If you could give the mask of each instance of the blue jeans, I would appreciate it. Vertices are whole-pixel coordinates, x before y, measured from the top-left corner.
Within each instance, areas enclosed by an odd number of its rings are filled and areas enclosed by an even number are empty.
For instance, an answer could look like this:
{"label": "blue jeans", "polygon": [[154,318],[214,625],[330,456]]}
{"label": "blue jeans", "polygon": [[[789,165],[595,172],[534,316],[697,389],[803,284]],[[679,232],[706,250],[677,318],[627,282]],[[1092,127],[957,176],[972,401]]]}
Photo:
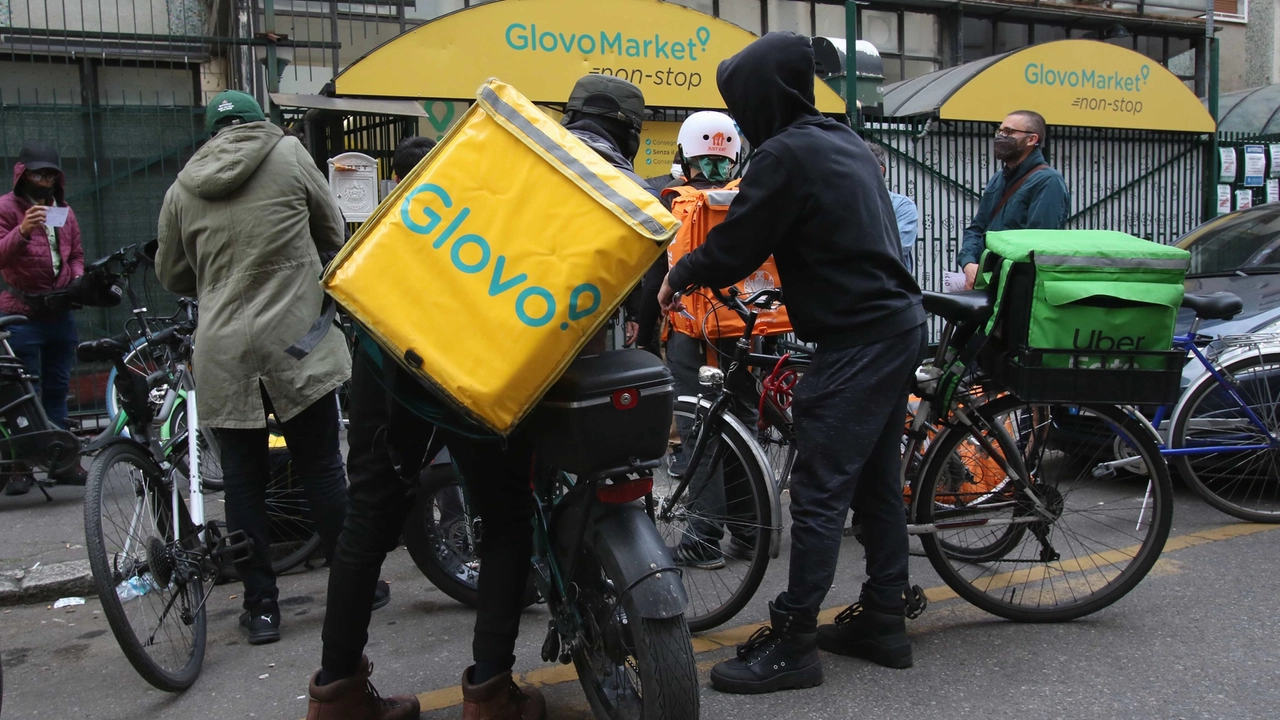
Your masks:
{"label": "blue jeans", "polygon": [[14,353],[23,363],[28,374],[40,378],[32,383],[40,393],[43,406],[50,421],[60,428],[66,428],[68,413],[67,399],[77,340],[75,324],[71,312],[66,312],[53,320],[30,320],[25,323],[9,326],[11,335],[8,341]]}

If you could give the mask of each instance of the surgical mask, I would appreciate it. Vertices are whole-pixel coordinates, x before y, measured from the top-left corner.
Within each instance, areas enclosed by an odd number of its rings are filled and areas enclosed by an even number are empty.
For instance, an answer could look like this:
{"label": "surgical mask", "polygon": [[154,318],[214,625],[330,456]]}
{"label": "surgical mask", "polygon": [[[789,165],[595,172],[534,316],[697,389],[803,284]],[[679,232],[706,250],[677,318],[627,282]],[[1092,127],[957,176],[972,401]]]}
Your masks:
{"label": "surgical mask", "polygon": [[715,182],[720,182],[727,181],[730,176],[731,162],[730,158],[714,156],[704,156],[697,159],[698,166],[704,176],[709,180]]}
{"label": "surgical mask", "polygon": [[998,160],[1005,161],[1016,158],[1021,150],[1018,139],[1014,137],[997,136],[994,140],[994,152],[995,156]]}

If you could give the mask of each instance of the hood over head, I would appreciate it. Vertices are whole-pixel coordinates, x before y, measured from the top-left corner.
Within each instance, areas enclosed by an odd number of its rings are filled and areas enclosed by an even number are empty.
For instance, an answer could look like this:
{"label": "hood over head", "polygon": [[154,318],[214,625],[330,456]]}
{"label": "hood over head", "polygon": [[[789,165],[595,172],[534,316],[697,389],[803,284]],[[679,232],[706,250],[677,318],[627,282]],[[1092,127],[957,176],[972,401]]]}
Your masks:
{"label": "hood over head", "polygon": [[717,73],[718,88],[730,113],[751,145],[757,147],[789,126],[806,117],[819,117],[814,95],[815,63],[814,53],[810,39],[790,32],[774,32],[765,35],[719,65]]}
{"label": "hood over head", "polygon": [[195,195],[204,199],[214,199],[228,195],[245,183],[284,135],[280,128],[268,122],[263,121],[231,126],[221,131],[198,150],[179,174],[178,181]]}
{"label": "hood over head", "polygon": [[55,147],[40,140],[27,140],[23,145],[13,169],[13,177],[12,188],[14,193],[27,201],[29,193],[22,186],[22,175],[29,170],[53,169],[58,174],[53,187],[53,196],[59,205],[65,204],[65,175],[60,166],[60,159]]}

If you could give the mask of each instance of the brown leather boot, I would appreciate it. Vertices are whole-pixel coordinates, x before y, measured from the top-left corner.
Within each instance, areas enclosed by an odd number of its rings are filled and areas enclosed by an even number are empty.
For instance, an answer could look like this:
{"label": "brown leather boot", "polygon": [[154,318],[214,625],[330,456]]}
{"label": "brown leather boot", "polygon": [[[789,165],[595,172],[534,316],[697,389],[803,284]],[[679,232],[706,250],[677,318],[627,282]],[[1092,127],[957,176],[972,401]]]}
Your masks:
{"label": "brown leather boot", "polygon": [[417,720],[420,713],[419,700],[413,696],[396,696],[383,699],[369,681],[373,667],[366,656],[362,656],[354,676],[332,682],[323,686],[317,686],[318,671],[311,679],[307,720]]}
{"label": "brown leather boot", "polygon": [[514,681],[509,671],[494,677],[479,685],[473,685],[470,681],[473,667],[464,671],[461,684],[463,692],[463,720],[546,720],[545,698],[536,688],[520,688]]}

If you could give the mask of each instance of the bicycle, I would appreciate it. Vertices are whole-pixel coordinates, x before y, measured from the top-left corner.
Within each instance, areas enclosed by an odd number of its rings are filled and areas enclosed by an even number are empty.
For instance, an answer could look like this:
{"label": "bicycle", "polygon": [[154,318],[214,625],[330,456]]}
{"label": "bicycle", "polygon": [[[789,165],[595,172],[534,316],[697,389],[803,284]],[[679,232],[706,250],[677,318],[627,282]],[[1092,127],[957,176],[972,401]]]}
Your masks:
{"label": "bicycle", "polygon": [[[917,372],[914,394],[921,399],[905,436],[901,474],[909,534],[918,535],[932,566],[955,593],[992,614],[1023,622],[1061,621],[1087,615],[1115,602],[1137,584],[1158,558],[1171,525],[1172,499],[1168,470],[1147,427],[1123,407],[1091,403],[1067,403],[1054,407],[1098,417],[1097,431],[1108,443],[1073,445],[1053,431],[1051,417],[956,363],[961,350],[951,340],[967,336],[992,313],[986,293],[945,295],[925,293],[925,309],[947,321],[934,358]],[[684,581],[692,602],[689,626],[705,630],[734,616],[756,591],[780,532],[779,482],[751,432],[726,410],[725,376],[763,366],[776,369],[762,385],[776,381],[788,358],[751,354],[747,330],[724,370],[703,368],[704,397],[677,399],[677,414],[684,410],[693,421],[694,444],[688,470],[679,477],[655,478],[655,496],[661,500],[656,522],[667,539],[702,539],[688,528],[691,519],[720,523],[731,535],[737,529],[769,536],[738,557],[726,552],[724,569],[685,569]],[[739,470],[724,472],[743,486],[739,504],[700,512],[694,477],[711,472],[727,459]],[[1143,462],[1149,470],[1140,491],[1118,477],[1100,447]],[[778,300],[777,291],[764,291],[745,298],[719,296],[750,325],[752,314]],[[789,433],[790,419],[779,403],[766,397],[760,405],[767,423]],[[907,598],[919,611],[920,596]]]}
{"label": "bicycle", "polygon": [[[86,544],[94,580],[111,630],[135,670],[154,687],[171,692],[187,689],[199,675],[207,637],[205,605],[224,559],[251,546],[241,531],[223,536],[216,523],[205,520],[199,442],[190,442],[190,426],[199,427],[195,392],[189,365],[192,346],[189,327],[175,326],[153,333],[142,323],[150,347],[168,352],[162,367],[146,379],[136,376],[123,365],[130,346],[113,338],[81,343],[76,352],[82,362],[110,361],[116,368],[121,407],[113,426],[127,425],[130,434],[104,437],[90,470],[85,497]],[[158,413],[149,400],[153,392],[163,393]]]}
{"label": "bicycle", "polygon": [[[1190,383],[1174,407],[1160,406],[1150,418],[1155,429],[1169,423],[1161,454],[1171,459],[1183,479],[1213,508],[1249,522],[1280,523],[1280,416],[1277,412],[1280,389],[1280,334],[1226,336],[1214,339],[1197,335],[1202,320],[1228,320],[1244,309],[1242,300],[1229,292],[1210,295],[1186,295],[1182,304],[1196,314],[1188,333],[1173,338],[1174,348],[1185,352],[1201,364],[1203,372]],[[1115,467],[1144,472],[1133,460],[1121,458]]]}
{"label": "bicycle", "polygon": [[[198,325],[198,303],[192,298],[176,297],[177,309],[172,316],[156,318],[149,315],[147,303],[137,293],[133,280],[137,271],[153,264],[148,245],[124,247],[88,266],[85,275],[101,284],[118,279],[124,279],[123,292],[130,301],[132,317],[125,323],[124,340],[129,346],[121,367],[112,366],[107,379],[106,410],[120,434],[129,434],[128,422],[119,419],[121,406],[116,380],[119,373],[127,371],[138,377],[145,378],[155,375],[167,360],[168,348],[151,348],[148,335],[177,325],[195,331]],[[272,537],[271,557],[273,573],[279,575],[303,564],[316,555],[322,542],[310,518],[304,492],[294,474],[286,450],[272,449],[271,472],[265,496]],[[208,495],[223,491],[220,445],[214,432],[201,427],[197,434],[202,460],[202,487]],[[152,389],[149,399],[155,412],[160,411],[166,388],[160,386]],[[209,509],[210,520],[225,526],[225,517],[216,501]],[[227,582],[239,579],[232,564],[225,564],[218,581]],[[185,418],[180,404],[174,428],[175,432],[185,431]],[[160,428],[162,442],[168,442],[169,425]],[[187,475],[182,458],[178,458],[181,473]]]}

